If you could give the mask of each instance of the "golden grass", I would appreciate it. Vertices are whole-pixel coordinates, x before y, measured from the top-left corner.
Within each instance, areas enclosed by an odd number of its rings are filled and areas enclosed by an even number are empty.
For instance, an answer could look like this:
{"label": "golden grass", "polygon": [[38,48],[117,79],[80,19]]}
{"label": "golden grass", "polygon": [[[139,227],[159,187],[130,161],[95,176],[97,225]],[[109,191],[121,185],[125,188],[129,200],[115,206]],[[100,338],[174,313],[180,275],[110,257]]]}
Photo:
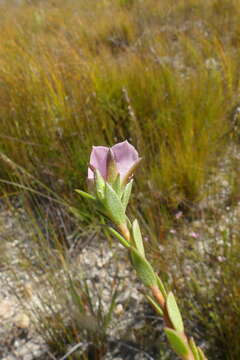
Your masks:
{"label": "golden grass", "polygon": [[[143,2],[138,1],[108,2],[61,1],[57,3],[32,2],[16,7],[7,4],[3,9],[6,15],[0,22],[2,36],[0,47],[0,74],[1,122],[0,126],[1,150],[17,163],[34,173],[42,180],[46,182],[46,172],[56,179],[63,179],[67,187],[83,186],[89,152],[92,145],[109,144],[128,138],[136,145],[145,159],[139,185],[141,191],[148,192],[159,193],[162,200],[175,208],[181,204],[198,200],[201,195],[210,164],[216,160],[216,155],[224,145],[223,138],[228,128],[227,115],[235,101],[238,84],[237,70],[239,61],[231,42],[236,40],[236,32],[228,31],[237,26],[236,21],[228,22],[228,14],[237,19],[238,9],[234,2],[229,2],[226,13],[214,15],[220,5],[212,1],[204,2],[189,1],[171,2],[154,2],[150,0]],[[8,170],[1,165],[3,175],[8,176]],[[235,39],[227,39],[226,32]]]}

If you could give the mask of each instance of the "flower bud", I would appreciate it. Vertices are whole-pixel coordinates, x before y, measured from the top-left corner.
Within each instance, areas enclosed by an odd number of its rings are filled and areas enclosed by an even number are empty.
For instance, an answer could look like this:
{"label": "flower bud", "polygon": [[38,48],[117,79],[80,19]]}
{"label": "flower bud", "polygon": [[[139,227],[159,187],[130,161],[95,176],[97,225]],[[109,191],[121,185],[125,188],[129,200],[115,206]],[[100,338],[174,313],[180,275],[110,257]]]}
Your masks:
{"label": "flower bud", "polygon": [[113,184],[117,177],[119,173],[117,168],[117,164],[116,162],[114,153],[112,149],[110,148],[109,148],[107,156],[107,166],[106,164],[107,172],[107,181],[109,184]]}

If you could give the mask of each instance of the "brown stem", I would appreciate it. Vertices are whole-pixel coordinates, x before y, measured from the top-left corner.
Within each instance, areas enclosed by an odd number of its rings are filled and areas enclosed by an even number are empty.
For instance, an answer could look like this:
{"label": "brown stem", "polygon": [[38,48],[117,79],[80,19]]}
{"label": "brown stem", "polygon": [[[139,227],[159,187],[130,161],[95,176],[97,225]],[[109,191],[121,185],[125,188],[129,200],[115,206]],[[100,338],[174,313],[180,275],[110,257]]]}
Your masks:
{"label": "brown stem", "polygon": [[119,230],[125,239],[129,242],[130,242],[131,238],[130,232],[129,231],[127,225],[123,223],[124,224],[119,224],[118,227]]}
{"label": "brown stem", "polygon": [[157,286],[153,286],[151,289],[153,295],[157,301],[160,305],[162,309],[163,311],[165,307],[165,300],[160,290]]}

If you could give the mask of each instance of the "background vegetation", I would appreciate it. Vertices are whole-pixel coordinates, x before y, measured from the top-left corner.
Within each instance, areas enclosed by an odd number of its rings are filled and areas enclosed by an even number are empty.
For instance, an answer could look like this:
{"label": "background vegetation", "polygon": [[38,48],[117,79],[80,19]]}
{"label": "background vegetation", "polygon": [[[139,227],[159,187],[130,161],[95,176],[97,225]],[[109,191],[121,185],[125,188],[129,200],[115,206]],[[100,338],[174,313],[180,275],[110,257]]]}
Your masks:
{"label": "background vegetation", "polygon": [[[76,198],[74,188],[86,188],[86,171],[92,145],[110,145],[127,139],[136,146],[144,160],[137,176],[130,212],[135,212],[141,220],[146,235],[149,239],[149,255],[168,283],[177,289],[192,329],[198,324],[201,337],[207,341],[211,359],[238,359],[240,355],[239,340],[240,312],[238,271],[233,277],[238,262],[239,246],[235,228],[239,217],[227,221],[226,206],[235,211],[239,203],[238,148],[239,138],[238,133],[240,42],[240,9],[238,0],[180,0],[176,1],[136,0],[81,0],[33,1],[1,2],[0,35],[0,167],[3,192],[25,194],[23,205],[30,209],[42,231],[46,210],[50,215],[48,224],[53,239],[67,247],[66,238],[76,227],[76,221],[63,205],[78,210],[80,215],[78,225],[85,234],[92,230],[92,210],[86,202]],[[198,220],[217,230],[220,221],[224,222],[221,234],[203,232],[200,240],[189,231]],[[185,265],[192,266],[196,260],[201,263],[192,276],[185,276]],[[216,260],[220,256],[224,257],[224,266]],[[57,349],[64,354],[64,343]],[[36,192],[27,192],[25,188],[32,188]],[[99,336],[96,343],[105,342]],[[61,246],[61,254],[68,250]],[[172,278],[165,275],[172,270]],[[59,227],[63,218],[65,226]],[[199,249],[201,242],[207,245]],[[209,285],[209,278],[214,286]]]}

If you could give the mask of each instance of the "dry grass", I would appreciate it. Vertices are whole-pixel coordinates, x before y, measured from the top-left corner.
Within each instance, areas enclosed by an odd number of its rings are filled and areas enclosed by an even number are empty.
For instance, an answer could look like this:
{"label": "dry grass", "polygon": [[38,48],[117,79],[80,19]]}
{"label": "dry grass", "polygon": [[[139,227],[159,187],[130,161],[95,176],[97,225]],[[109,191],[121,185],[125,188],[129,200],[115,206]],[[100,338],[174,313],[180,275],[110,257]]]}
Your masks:
{"label": "dry grass", "polygon": [[[61,2],[56,5],[42,2],[26,4],[16,7],[7,6],[6,15],[1,21],[1,32],[5,34],[0,45],[1,71],[1,125],[1,150],[18,164],[35,174],[41,180],[55,185],[58,191],[67,193],[77,186],[83,186],[89,152],[92,144],[109,144],[127,138],[137,145],[140,153],[145,157],[144,169],[139,177],[139,191],[150,192],[151,196],[173,208],[196,201],[200,198],[210,168],[216,161],[216,155],[224,146],[223,138],[228,128],[227,115],[236,99],[234,95],[238,88],[237,73],[238,61],[231,46],[220,37],[207,16],[215,10],[212,3],[181,2],[176,6],[170,3],[154,5],[149,1],[142,3],[135,1],[114,3],[93,1],[87,5],[82,1]],[[3,174],[7,177],[10,170],[1,165]],[[228,31],[230,25],[226,22],[223,32]],[[153,211],[160,216],[155,206]],[[206,19],[201,17],[206,12]],[[63,179],[64,186],[60,185]]]}

